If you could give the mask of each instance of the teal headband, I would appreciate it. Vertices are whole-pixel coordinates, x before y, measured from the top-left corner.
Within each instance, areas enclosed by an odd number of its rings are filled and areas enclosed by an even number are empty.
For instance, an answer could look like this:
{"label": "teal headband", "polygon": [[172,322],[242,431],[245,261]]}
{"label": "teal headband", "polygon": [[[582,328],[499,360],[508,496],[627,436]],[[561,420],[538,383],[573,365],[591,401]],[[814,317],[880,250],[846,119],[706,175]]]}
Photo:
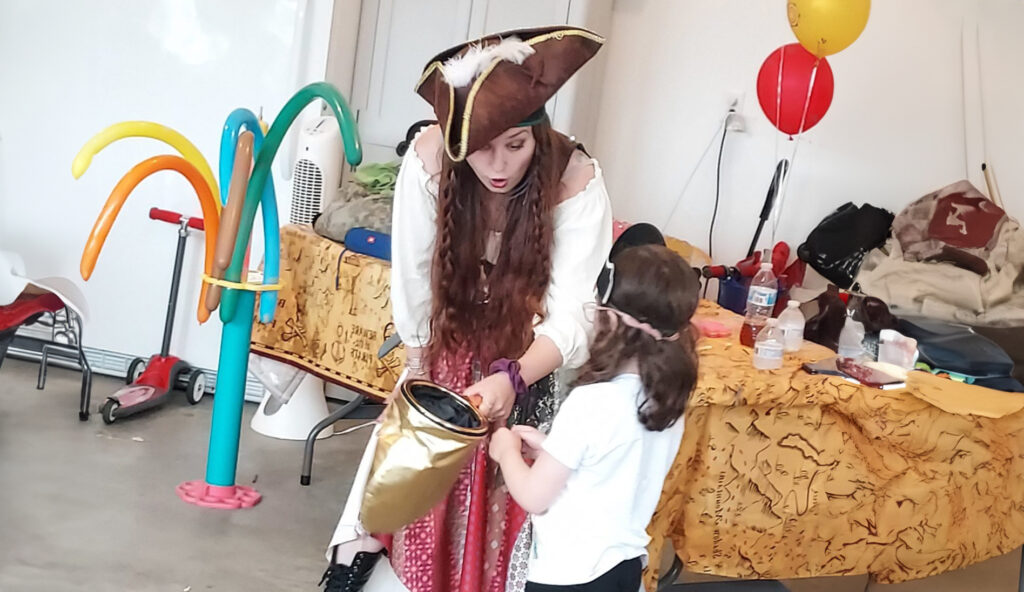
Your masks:
{"label": "teal headband", "polygon": [[547,114],[544,106],[543,106],[531,114],[523,121],[515,125],[515,127],[531,127],[540,123],[543,121],[547,120]]}

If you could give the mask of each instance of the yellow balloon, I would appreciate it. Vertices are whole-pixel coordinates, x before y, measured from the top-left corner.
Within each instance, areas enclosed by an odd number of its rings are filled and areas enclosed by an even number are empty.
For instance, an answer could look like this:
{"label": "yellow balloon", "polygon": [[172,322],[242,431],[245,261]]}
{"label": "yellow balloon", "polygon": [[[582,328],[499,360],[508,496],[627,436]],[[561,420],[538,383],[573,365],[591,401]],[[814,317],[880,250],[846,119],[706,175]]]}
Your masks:
{"label": "yellow balloon", "polygon": [[[147,137],[163,141],[178,151],[186,161],[195,166],[214,195],[219,195],[218,185],[207,161],[196,147],[179,132],[158,123],[143,121],[127,121],[111,125],[91,138],[80,150],[72,162],[72,173],[75,179],[80,178],[90,166],[93,157],[106,146],[117,140],[128,137]],[[220,201],[215,199],[217,212],[221,209]]]}
{"label": "yellow balloon", "polygon": [[865,28],[870,10],[870,0],[789,0],[787,9],[790,26],[801,45],[818,58],[834,54],[846,48],[856,40]]}

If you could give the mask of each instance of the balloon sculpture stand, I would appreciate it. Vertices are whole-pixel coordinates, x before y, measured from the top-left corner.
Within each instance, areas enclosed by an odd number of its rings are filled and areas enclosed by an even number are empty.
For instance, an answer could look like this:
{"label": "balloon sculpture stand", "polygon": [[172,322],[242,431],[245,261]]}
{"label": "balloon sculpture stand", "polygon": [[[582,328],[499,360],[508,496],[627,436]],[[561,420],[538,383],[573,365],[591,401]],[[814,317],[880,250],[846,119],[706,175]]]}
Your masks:
{"label": "balloon sculpture stand", "polygon": [[199,480],[181,483],[177,488],[177,493],[182,500],[201,507],[216,509],[238,509],[251,508],[260,502],[263,496],[251,487],[234,485],[226,487],[211,485]]}
{"label": "balloon sculpture stand", "polygon": [[[237,109],[229,115],[221,135],[220,188],[202,154],[182,134],[155,122],[135,121],[114,124],[88,141],[72,162],[72,173],[76,179],[88,169],[94,155],[114,141],[130,137],[145,137],[160,140],[176,149],[182,156],[157,156],[141,163],[118,183],[93,228],[82,257],[81,275],[88,280],[111,226],[131,190],[143,179],[158,170],[175,170],[190,180],[201,205],[206,233],[204,273],[197,318],[203,324],[218,307],[223,325],[205,480],[186,481],[176,488],[178,496],[189,503],[208,508],[233,509],[253,507],[262,497],[254,488],[235,484],[251,335],[257,308],[256,295],[260,293],[258,317],[261,324],[273,321],[280,264],[280,237],[277,207],[269,170],[286,132],[303,108],[316,99],[324,100],[338,119],[348,163],[354,167],[362,161],[362,149],[354,119],[345,100],[333,86],[323,82],[306,85],[287,102],[268,131],[250,110]],[[250,239],[257,210],[261,210],[264,233],[264,274],[247,271]]]}
{"label": "balloon sculpture stand", "polygon": [[179,485],[176,490],[181,500],[203,507],[221,509],[238,509],[251,507],[259,503],[261,496],[253,487],[235,485],[236,471],[248,360],[249,343],[253,324],[253,314],[255,306],[255,291],[242,289],[235,316],[223,325],[219,367],[213,407],[213,415],[205,481],[188,481]]}
{"label": "balloon sculpture stand", "polygon": [[[303,88],[287,102],[263,139],[252,124],[252,118],[242,117],[237,111],[229,117],[222,136],[221,188],[228,187],[212,270],[203,280],[210,285],[206,307],[211,310],[219,306],[223,328],[205,481],[189,481],[177,486],[177,494],[186,502],[207,508],[236,509],[252,507],[260,501],[261,495],[253,488],[235,484],[244,395],[252,330],[257,305],[256,294],[261,292],[259,322],[271,322],[275,307],[280,254],[276,202],[270,190],[270,167],[287,130],[304,107],[316,99],[323,99],[336,115],[344,142],[347,161],[354,166],[361,162],[362,152],[353,117],[345,101],[334,87],[326,83],[314,83]],[[256,278],[247,270],[248,250],[255,216],[258,208],[263,214],[266,277]],[[249,177],[249,164],[255,135],[261,144]],[[222,178],[227,174],[225,153],[234,159],[229,181]],[[237,127],[244,124],[250,129],[240,134]]]}

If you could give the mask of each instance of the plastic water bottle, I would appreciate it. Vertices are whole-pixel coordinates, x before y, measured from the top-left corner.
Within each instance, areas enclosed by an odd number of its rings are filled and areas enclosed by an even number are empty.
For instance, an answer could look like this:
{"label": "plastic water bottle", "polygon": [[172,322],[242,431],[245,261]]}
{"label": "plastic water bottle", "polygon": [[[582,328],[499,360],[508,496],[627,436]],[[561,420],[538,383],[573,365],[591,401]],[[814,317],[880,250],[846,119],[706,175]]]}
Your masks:
{"label": "plastic water bottle", "polygon": [[754,347],[753,365],[757,370],[771,370],[780,368],[783,360],[784,345],[782,333],[778,326],[778,320],[770,318],[766,320],[764,328],[758,334]]}
{"label": "plastic water bottle", "polygon": [[741,343],[747,346],[753,346],[757,339],[758,334],[765,325],[766,320],[771,319],[778,294],[778,281],[772,270],[772,263],[766,259],[762,259],[760,270],[752,279],[747,298],[746,313],[744,324],[741,330]]}
{"label": "plastic water bottle", "polygon": [[778,326],[781,331],[783,336],[784,348],[786,352],[796,352],[802,347],[805,324],[805,318],[799,307],[801,303],[794,300],[788,301],[786,310],[782,312],[778,318]]}
{"label": "plastic water bottle", "polygon": [[852,316],[848,316],[845,321],[843,328],[840,334],[837,353],[840,358],[850,358],[855,360],[863,357],[865,353],[863,345],[865,330],[862,323],[853,319]]}

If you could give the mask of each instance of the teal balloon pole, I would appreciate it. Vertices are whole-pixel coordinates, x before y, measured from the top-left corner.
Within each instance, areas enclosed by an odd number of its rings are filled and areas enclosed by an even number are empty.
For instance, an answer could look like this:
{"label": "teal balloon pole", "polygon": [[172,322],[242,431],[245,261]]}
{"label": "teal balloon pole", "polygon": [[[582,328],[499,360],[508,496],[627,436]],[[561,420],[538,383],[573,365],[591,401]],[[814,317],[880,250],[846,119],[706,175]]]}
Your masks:
{"label": "teal balloon pole", "polygon": [[[322,99],[330,106],[338,122],[343,141],[346,159],[350,165],[357,166],[362,160],[362,148],[355,121],[345,100],[335,87],[324,81],[308,85],[295,94],[284,106],[270,128],[258,154],[248,186],[231,263],[224,276],[230,281],[239,281],[243,259],[261,195],[270,175],[272,162],[288,129],[302,110],[315,99]],[[233,317],[240,295],[234,290],[228,290],[223,295],[220,309],[222,320]]]}
{"label": "teal balloon pole", "polygon": [[[264,133],[255,114],[244,108],[238,108],[230,113],[224,125],[221,138],[219,160],[220,200],[226,206],[238,136],[244,129],[252,132],[254,136],[253,153],[258,155],[264,140]],[[279,232],[272,232],[268,229],[277,229],[280,224],[277,217],[276,198],[273,182],[267,184],[261,195],[261,205],[264,218],[264,244],[266,252],[280,252]],[[266,291],[260,294],[259,320],[262,324],[272,322],[276,306],[276,291]],[[264,281],[270,285],[279,281],[279,260],[272,258],[266,258],[264,268]],[[228,322],[227,318],[222,318],[222,322]]]}
{"label": "teal balloon pole", "polygon": [[[250,344],[256,304],[256,289],[236,287],[224,289],[220,309],[223,326],[205,481],[187,481],[178,486],[177,493],[186,502],[205,507],[227,509],[253,507],[262,497],[254,488],[235,484],[242,414]],[[361,162],[362,150],[354,119],[344,99],[334,87],[326,83],[314,83],[303,88],[287,102],[269,130],[257,157],[248,185],[231,262],[225,274],[227,282],[244,284],[243,263],[257,211],[270,175],[272,161],[289,127],[304,107],[317,98],[328,103],[338,119],[348,162],[354,166]],[[262,211],[266,246],[279,244],[279,230],[276,224],[268,227],[268,222],[277,220],[276,202],[264,200]],[[265,268],[279,266],[280,251],[265,252]],[[276,283],[264,277],[264,285]]]}

